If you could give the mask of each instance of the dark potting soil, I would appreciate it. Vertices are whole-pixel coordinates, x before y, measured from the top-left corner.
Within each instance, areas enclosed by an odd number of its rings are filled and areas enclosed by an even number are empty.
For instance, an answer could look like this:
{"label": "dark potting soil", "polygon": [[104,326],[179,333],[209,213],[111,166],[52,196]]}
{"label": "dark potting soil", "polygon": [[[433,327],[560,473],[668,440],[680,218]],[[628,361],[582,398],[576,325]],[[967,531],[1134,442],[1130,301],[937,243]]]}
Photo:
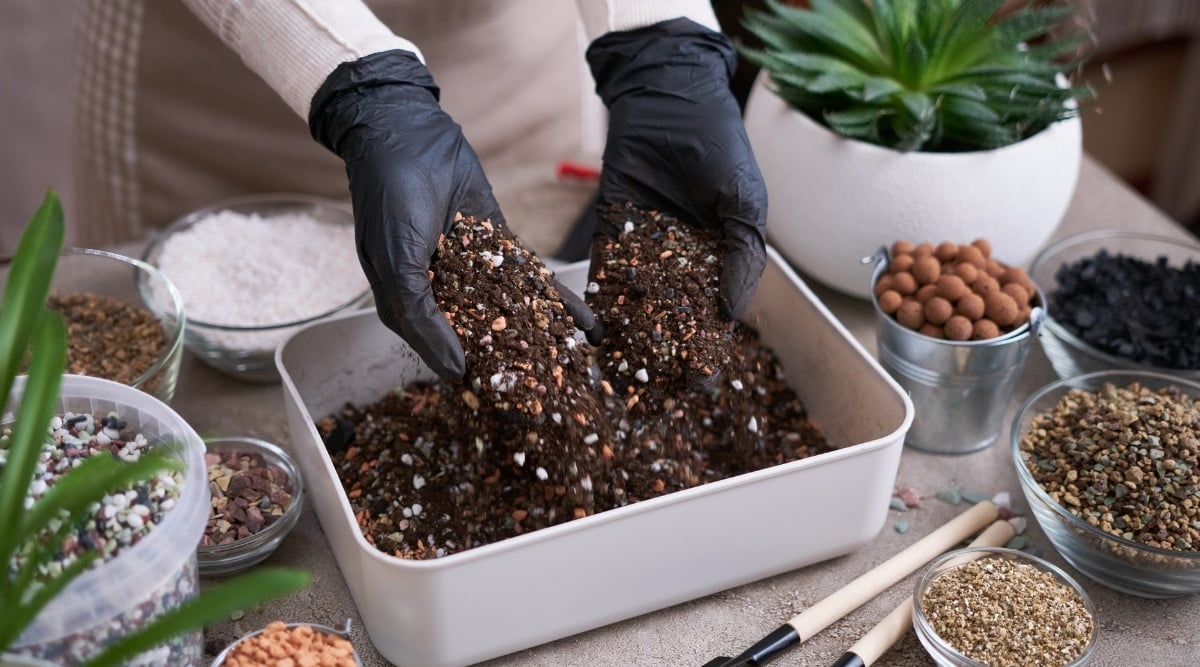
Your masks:
{"label": "dark potting soil", "polygon": [[599,355],[601,376],[626,400],[632,415],[659,414],[664,408],[664,402],[689,389],[710,386],[732,359],[733,323],[720,312],[718,296],[722,249],[719,233],[695,228],[660,213],[640,210],[628,204],[611,206],[605,217],[618,234],[593,244],[589,284],[585,291],[588,304],[606,325]]}
{"label": "dark potting soil", "polygon": [[1200,369],[1200,264],[1190,261],[1181,266],[1169,266],[1166,256],[1153,261],[1102,250],[1094,256],[1063,265],[1056,272],[1057,288],[1048,295],[1049,309],[1056,321],[1080,339],[1102,351],[1134,362],[1175,369]]}
{"label": "dark potting soil", "polygon": [[[640,266],[635,274],[619,271],[625,299],[594,269],[595,295],[605,294],[606,335],[599,349],[578,340],[549,270],[502,228],[463,218],[443,240],[431,271],[435,296],[463,343],[468,369],[463,383],[427,382],[397,389],[370,405],[349,405],[317,422],[364,536],[381,551],[406,559],[436,558],[653,497],[824,452],[829,447],[786,382],[778,361],[750,327],[722,320],[714,298],[720,261],[704,261],[720,248],[670,219],[623,210],[635,227],[599,257],[614,267]],[[674,350],[650,345],[635,333],[648,322],[640,314],[665,312],[658,320]],[[662,362],[662,382],[642,382],[636,368],[617,371],[622,357],[644,362],[647,375]],[[668,297],[662,283],[686,285],[676,297]],[[689,317],[674,317],[676,305],[693,306]],[[618,354],[622,341],[630,341],[630,355]],[[703,331],[721,331],[717,337],[700,336]],[[639,385],[649,385],[655,391],[639,393]],[[693,258],[708,269],[698,273]]]}

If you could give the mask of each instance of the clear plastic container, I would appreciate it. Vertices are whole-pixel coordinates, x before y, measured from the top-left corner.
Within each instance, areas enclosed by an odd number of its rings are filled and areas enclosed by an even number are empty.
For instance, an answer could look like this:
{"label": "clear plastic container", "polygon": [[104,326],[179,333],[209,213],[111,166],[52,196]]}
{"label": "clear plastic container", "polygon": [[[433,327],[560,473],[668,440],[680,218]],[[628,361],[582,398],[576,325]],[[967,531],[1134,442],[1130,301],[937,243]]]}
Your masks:
{"label": "clear plastic container", "polygon": [[228,544],[198,547],[198,559],[201,576],[226,576],[241,572],[259,563],[271,555],[296,525],[302,512],[304,496],[304,486],[299,471],[290,455],[276,445],[257,438],[242,436],[205,438],[205,444],[208,452],[224,452],[233,451],[261,455],[266,464],[280,468],[287,474],[291,500],[287,508],[281,516],[258,532]]}
{"label": "clear plastic container", "polygon": [[[141,434],[152,444],[171,448],[184,463],[183,484],[173,506],[165,512],[164,517],[144,538],[101,565],[94,566],[77,578],[52,601],[18,639],[10,652],[48,660],[64,667],[76,665],[103,647],[194,596],[199,590],[195,548],[204,529],[209,503],[201,438],[175,411],[153,396],[119,383],[85,376],[65,375],[61,384],[59,413],[105,415],[113,411],[128,423],[130,431]],[[131,660],[128,665],[196,667],[203,663],[202,634],[199,630],[182,635]],[[19,378],[14,391],[19,395],[25,378]],[[3,422],[8,423],[12,417],[6,412]]]}
{"label": "clear plastic container", "polygon": [[[162,326],[167,342],[163,352],[129,384],[152,395],[169,404],[174,396],[184,347],[185,317],[182,300],[174,286],[166,276],[152,266],[142,261],[111,252],[93,249],[68,247],[64,249],[58,261],[51,285],[51,295],[81,294],[85,293],[111,298],[133,307],[149,310]],[[162,299],[153,303],[143,303],[138,292],[138,285],[150,286],[163,295]],[[117,377],[105,377],[114,381]]]}

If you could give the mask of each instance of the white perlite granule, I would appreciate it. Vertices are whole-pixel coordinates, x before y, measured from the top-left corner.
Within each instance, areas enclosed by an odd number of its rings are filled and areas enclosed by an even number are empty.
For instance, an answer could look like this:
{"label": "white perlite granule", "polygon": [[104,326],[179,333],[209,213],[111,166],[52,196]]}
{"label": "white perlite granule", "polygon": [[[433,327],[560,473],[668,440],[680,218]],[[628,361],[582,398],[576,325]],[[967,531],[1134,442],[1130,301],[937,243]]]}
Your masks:
{"label": "white perlite granule", "polygon": [[357,259],[352,226],[325,223],[305,214],[283,214],[269,217],[226,210],[211,214],[164,241],[157,263],[182,294],[185,312],[189,320],[228,326],[262,326],[282,324],[316,316],[348,303],[368,287]]}
{"label": "white perlite granule", "polygon": [[[189,326],[213,325],[247,327],[279,325],[315,317],[348,303],[369,288],[357,258],[353,226],[326,223],[302,212],[265,216],[222,209],[164,240],[156,262],[160,269],[173,282],[181,296]],[[207,336],[213,341],[236,349],[273,349],[291,333],[293,329],[239,334],[219,332]]]}

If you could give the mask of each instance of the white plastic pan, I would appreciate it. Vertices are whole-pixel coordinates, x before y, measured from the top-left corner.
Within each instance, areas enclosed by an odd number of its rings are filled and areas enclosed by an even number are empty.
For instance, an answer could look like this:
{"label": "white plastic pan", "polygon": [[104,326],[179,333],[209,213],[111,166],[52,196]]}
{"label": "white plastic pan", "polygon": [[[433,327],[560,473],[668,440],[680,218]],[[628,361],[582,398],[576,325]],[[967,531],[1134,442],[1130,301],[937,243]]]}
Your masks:
{"label": "white plastic pan", "polygon": [[[380,552],[365,541],[313,422],[350,402],[362,406],[409,382],[434,377],[406,344],[382,325],[370,309],[310,326],[297,333],[277,351],[294,454],[310,492],[312,503],[373,643],[385,658],[402,667],[462,667],[855,551],[874,538],[884,524],[906,432],[914,415],[911,401],[771,248],[769,262],[745,321],[755,326],[780,359],[790,382],[836,451],[688,489],[430,561],[405,561]],[[575,290],[583,287],[587,265],[572,264],[557,271],[561,280]],[[780,513],[790,513],[789,530],[780,530]]]}

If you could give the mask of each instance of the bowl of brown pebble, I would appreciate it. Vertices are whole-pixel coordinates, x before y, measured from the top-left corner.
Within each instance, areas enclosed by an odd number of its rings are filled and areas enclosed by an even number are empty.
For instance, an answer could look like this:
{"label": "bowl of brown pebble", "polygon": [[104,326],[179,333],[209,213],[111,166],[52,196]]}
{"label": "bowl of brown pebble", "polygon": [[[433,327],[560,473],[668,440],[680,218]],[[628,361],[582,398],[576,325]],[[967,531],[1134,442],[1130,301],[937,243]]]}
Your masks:
{"label": "bowl of brown pebble", "polygon": [[1021,486],[1035,519],[1062,557],[1080,573],[1110,588],[1140,597],[1161,598],[1200,593],[1200,384],[1162,373],[1110,370],[1055,381],[1036,392],[1017,411],[1011,433],[1012,454]]}
{"label": "bowl of brown pebble", "polygon": [[[165,275],[149,264],[117,253],[95,249],[67,247],[61,255],[55,271],[47,306],[63,315],[68,331],[67,372],[110,380],[140,389],[169,404],[174,395],[182,357],[185,323],[183,303],[175,287]],[[153,304],[142,304],[136,287],[139,283],[154,286],[164,297]]]}
{"label": "bowl of brown pebble", "polygon": [[350,621],[340,630],[317,624],[297,623],[286,624],[280,621],[273,621],[261,630],[247,634],[223,650],[213,661],[212,667],[281,667],[285,665],[323,667],[361,667],[361,661],[349,638]]}
{"label": "bowl of brown pebble", "polygon": [[983,238],[967,243],[897,241],[863,262],[877,262],[871,279],[879,362],[909,393],[917,409],[905,445],[935,454],[966,454],[989,446],[1003,434],[1012,392],[1044,315],[1044,298],[1022,268],[1009,266],[991,256],[990,244]]}
{"label": "bowl of brown pebble", "polygon": [[1088,664],[1095,648],[1098,627],[1092,602],[1084,589],[1061,569],[1047,561],[1021,551],[1006,548],[978,547],[954,550],[936,559],[926,568],[916,584],[913,602],[913,625],[916,636],[934,661],[942,667],[985,667],[990,664],[1017,667],[1079,667]]}
{"label": "bowl of brown pebble", "polygon": [[300,474],[289,454],[276,445],[257,438],[241,436],[205,438],[207,472],[211,496],[211,506],[205,531],[198,548],[199,572],[204,576],[226,576],[246,570],[270,556],[296,524],[302,511],[304,487]]}
{"label": "bowl of brown pebble", "polygon": [[1029,276],[1047,295],[1050,313],[1039,335],[1040,344],[1057,375],[1064,378],[1101,370],[1120,369],[1156,371],[1200,381],[1200,244],[1175,238],[1121,230],[1096,230],[1067,237],[1042,249],[1030,266]]}

